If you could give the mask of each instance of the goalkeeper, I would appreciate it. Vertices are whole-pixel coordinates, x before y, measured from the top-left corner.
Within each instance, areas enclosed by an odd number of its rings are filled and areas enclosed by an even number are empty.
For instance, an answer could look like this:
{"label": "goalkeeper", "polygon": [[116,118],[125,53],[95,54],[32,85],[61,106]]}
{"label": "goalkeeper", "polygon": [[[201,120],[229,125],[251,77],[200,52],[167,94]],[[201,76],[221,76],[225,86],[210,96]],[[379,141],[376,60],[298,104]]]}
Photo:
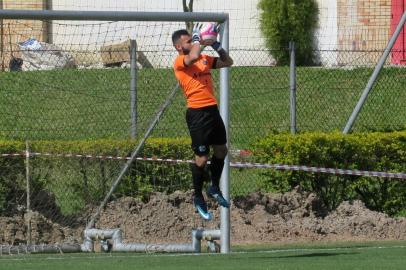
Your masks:
{"label": "goalkeeper", "polygon": [[[207,196],[214,199],[222,206],[228,208],[230,204],[223,196],[219,186],[220,179],[224,165],[224,160],[227,154],[227,148],[226,144],[227,140],[225,127],[217,106],[217,101],[214,95],[214,89],[211,72],[211,68],[217,68],[230,67],[233,63],[232,59],[217,40],[201,40],[200,29],[197,24],[192,31],[192,35],[186,30],[179,30],[174,32],[172,36],[172,41],[174,46],[178,53],[173,66],[175,75],[181,86],[184,92],[187,102],[186,120],[192,141],[192,148],[195,154],[195,162],[191,167],[194,192],[193,203],[198,212],[205,220],[212,220],[212,214],[208,211],[206,203],[202,193],[205,167],[209,158],[210,146],[213,148],[213,154],[210,161],[210,172],[212,184],[207,191]],[[219,57],[214,57],[207,55],[201,53],[204,46],[210,46],[218,53]],[[213,30],[217,36],[218,31],[218,27]]]}

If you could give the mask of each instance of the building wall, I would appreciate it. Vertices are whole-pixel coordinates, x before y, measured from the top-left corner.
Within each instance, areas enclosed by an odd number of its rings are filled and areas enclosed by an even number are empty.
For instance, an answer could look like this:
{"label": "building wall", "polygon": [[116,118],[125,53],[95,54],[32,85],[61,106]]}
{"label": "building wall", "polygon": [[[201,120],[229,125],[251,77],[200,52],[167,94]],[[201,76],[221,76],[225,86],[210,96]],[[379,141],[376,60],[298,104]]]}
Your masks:
{"label": "building wall", "polygon": [[[40,21],[2,20],[0,22],[0,70],[4,70],[8,68],[9,62],[12,55],[18,57],[19,55],[17,43],[24,41],[31,37],[34,37],[40,40],[46,40],[47,36],[46,26]],[[15,9],[38,10],[45,9],[47,1],[45,0],[27,0],[23,1],[7,0],[2,0],[0,3],[0,9]]]}
{"label": "building wall", "polygon": [[[397,65],[406,65],[406,28],[404,27],[400,32],[398,37],[394,44],[391,54],[391,63]],[[391,35],[394,34],[401,19],[406,9],[406,0],[391,0],[392,4],[392,12],[391,31]]]}
{"label": "building wall", "polygon": [[[376,63],[384,50],[390,37],[391,1],[392,0],[338,0],[338,49],[340,52],[338,58],[338,64],[363,65]],[[348,51],[354,51],[350,54]]]}
{"label": "building wall", "polygon": [[[316,41],[319,52],[319,60],[325,66],[348,65],[369,65],[376,62],[387,43],[390,34],[391,0],[316,0],[319,7],[319,28],[316,34]],[[53,35],[47,36],[47,26],[40,22],[25,22],[18,25],[13,22],[3,20],[2,49],[0,53],[9,55],[8,25],[12,25],[12,44],[20,42],[32,36],[45,41],[52,37],[54,43],[68,49],[97,49],[106,43],[122,42],[124,38],[137,38],[140,42],[140,46],[147,46],[151,47],[155,44],[170,44],[170,33],[185,24],[160,26],[159,24],[144,24],[143,28],[127,26],[123,24],[117,24],[113,30],[101,27],[96,29],[92,22],[87,22],[79,27],[75,25],[67,26],[66,22],[54,22],[52,29]],[[230,49],[237,65],[272,65],[273,61],[269,54],[263,51],[265,43],[259,27],[259,21],[260,13],[257,7],[259,0],[225,0],[221,1],[205,0],[194,1],[194,12],[227,12],[230,16]],[[155,11],[182,12],[182,2],[178,0],[156,0],[152,1],[138,0],[29,0],[23,1],[3,0],[3,8],[10,9],[44,9],[48,5],[52,5],[54,10],[99,10],[132,11]],[[2,66],[8,63],[8,59],[2,57]],[[155,65],[160,66],[166,61],[157,60]],[[151,32],[157,29],[161,29],[158,34]]]}
{"label": "building wall", "polygon": [[324,66],[337,66],[337,40],[338,36],[337,17],[337,0],[317,0],[319,10],[318,23],[318,28],[316,32],[316,39],[317,47],[319,51],[319,62]]}

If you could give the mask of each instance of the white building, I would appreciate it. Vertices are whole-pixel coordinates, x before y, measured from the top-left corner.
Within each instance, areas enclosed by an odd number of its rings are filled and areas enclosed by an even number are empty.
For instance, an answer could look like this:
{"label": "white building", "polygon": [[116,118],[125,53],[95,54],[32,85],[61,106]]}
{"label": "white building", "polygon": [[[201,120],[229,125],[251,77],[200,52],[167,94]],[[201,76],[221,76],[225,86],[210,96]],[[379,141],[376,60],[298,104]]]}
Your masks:
{"label": "white building", "polygon": [[[260,11],[257,7],[259,0],[225,0],[221,1],[205,0],[194,0],[194,11],[199,12],[225,12],[230,14],[230,46],[231,54],[235,54],[236,65],[271,65],[274,63],[269,54],[263,51],[265,49],[264,42],[259,26]],[[111,10],[134,11],[154,11],[183,12],[182,0],[156,0],[152,1],[136,0],[107,0],[53,0],[52,7],[56,10],[72,9],[73,10]],[[320,12],[319,17],[320,26],[317,32],[317,37],[318,49],[321,51],[320,56],[320,60],[323,65],[333,66],[337,64],[337,56],[335,52],[337,48],[337,0],[317,0]],[[82,27],[81,29],[74,27],[71,31],[81,31],[85,34],[76,34],[78,39],[83,39],[73,43],[79,44],[83,44],[85,35],[90,44],[96,44],[116,42],[124,36],[132,38],[141,39],[140,43],[147,43],[150,47],[155,43],[157,44],[162,43],[162,35],[166,35],[165,44],[170,43],[168,39],[170,33],[180,27],[184,27],[183,24],[172,25],[172,27],[161,30],[159,24],[151,25],[144,24],[145,28],[140,28],[138,34],[130,31],[124,25],[122,30],[118,30],[115,34],[109,33],[105,36],[95,34],[89,34],[95,29]],[[61,35],[55,34],[54,39],[54,43],[66,43],[64,40],[65,36]],[[156,36],[152,37],[151,27],[156,29]],[[68,30],[59,31],[57,30],[53,33],[63,33],[67,34]],[[143,33],[149,37],[146,39],[142,38]],[[243,50],[250,50],[244,56]],[[121,27],[116,27],[115,30],[119,29]],[[98,31],[103,32],[100,28]],[[118,36],[121,31],[120,37]],[[101,39],[109,38],[105,40]]]}
{"label": "white building", "polygon": [[[390,35],[391,11],[391,0],[316,0],[319,8],[319,27],[316,33],[316,39],[319,61],[325,66],[368,64],[376,62],[379,53],[366,53],[367,50],[379,51],[384,49]],[[83,21],[79,22],[53,21],[52,26],[52,42],[67,49],[84,50],[99,50],[102,45],[109,44],[116,44],[131,39],[136,39],[140,50],[145,51],[146,56],[150,59],[154,66],[168,66],[175,53],[171,45],[170,36],[174,30],[185,27],[184,23],[138,22],[95,22]],[[236,65],[267,66],[275,63],[266,50],[260,28],[260,12],[257,6],[260,0],[194,0],[194,12],[227,12],[230,17],[230,52],[235,60]],[[49,6],[55,10],[68,10],[143,11],[183,12],[182,0],[155,0],[151,1],[141,0],[29,0],[36,3],[34,8]],[[5,0],[4,3],[9,3],[7,8],[29,8],[28,1],[23,4],[9,0]],[[164,51],[167,59],[158,58],[155,51]]]}

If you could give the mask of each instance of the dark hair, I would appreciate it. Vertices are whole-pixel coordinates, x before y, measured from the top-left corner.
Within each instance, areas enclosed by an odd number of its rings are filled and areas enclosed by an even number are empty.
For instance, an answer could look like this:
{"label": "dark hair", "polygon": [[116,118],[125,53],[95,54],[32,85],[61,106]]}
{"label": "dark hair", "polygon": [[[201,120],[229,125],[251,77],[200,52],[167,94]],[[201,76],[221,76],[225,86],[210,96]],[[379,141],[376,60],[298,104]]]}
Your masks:
{"label": "dark hair", "polygon": [[178,40],[179,40],[182,35],[189,35],[189,33],[186,29],[183,29],[175,31],[172,35],[172,41],[174,45]]}

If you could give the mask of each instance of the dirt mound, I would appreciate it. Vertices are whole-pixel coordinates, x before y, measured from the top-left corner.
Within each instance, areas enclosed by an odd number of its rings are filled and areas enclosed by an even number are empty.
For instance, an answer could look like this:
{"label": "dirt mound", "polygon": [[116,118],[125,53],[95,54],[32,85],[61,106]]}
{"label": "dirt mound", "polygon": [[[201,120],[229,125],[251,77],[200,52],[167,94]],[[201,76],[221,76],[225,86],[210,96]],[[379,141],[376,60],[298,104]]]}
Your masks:
{"label": "dirt mound", "polygon": [[[30,219],[31,229],[31,239],[33,244],[69,243],[82,242],[81,237],[81,232],[67,227],[65,227],[53,222],[37,212],[33,212]],[[22,216],[6,217],[0,217],[0,244],[17,245],[26,243],[29,236],[27,232],[27,215]]]}
{"label": "dirt mound", "polygon": [[246,210],[236,208],[233,212],[234,223],[233,224],[233,240],[239,243],[260,242],[288,242],[307,241],[326,240],[330,241],[365,240],[395,240],[406,239],[406,218],[391,218],[385,214],[372,211],[366,208],[364,204],[360,201],[354,201],[353,203],[343,202],[336,210],[329,213],[322,206],[314,194],[304,193],[297,190],[283,195],[273,194],[268,194],[262,195],[260,202],[250,207]]}
{"label": "dirt mound", "polygon": [[[314,194],[296,189],[284,194],[271,194],[253,193],[247,196],[235,198],[231,210],[231,238],[233,243],[295,242],[300,241],[329,240],[349,240],[406,239],[406,218],[391,218],[384,214],[368,210],[362,202],[356,201],[352,203],[344,202],[334,211],[328,212],[320,201]],[[209,207],[214,214],[214,222],[203,222],[195,212],[191,204],[192,192],[182,193],[178,192],[171,195],[155,194],[147,204],[132,198],[124,198],[109,204],[97,225],[100,228],[122,228],[127,242],[189,242],[191,238],[191,231],[195,228],[218,229],[220,225],[220,212],[216,205],[209,201]]]}
{"label": "dirt mound", "polygon": [[[360,240],[406,240],[406,218],[392,218],[384,214],[368,210],[361,201],[344,202],[334,211],[328,212],[320,201],[314,194],[297,189],[284,194],[273,194],[253,193],[247,196],[235,198],[231,208],[231,239],[233,244],[277,242],[283,243],[289,242],[325,240],[331,241]],[[145,203],[137,199],[126,197],[109,203],[101,215],[95,227],[105,229],[122,228],[125,242],[150,243],[187,243],[191,241],[191,231],[196,228],[215,229],[220,228],[220,211],[216,204],[209,202],[209,207],[214,215],[214,220],[210,222],[203,221],[195,211],[191,203],[192,192],[176,192],[170,195],[158,193],[152,195],[150,200]],[[64,227],[52,222],[36,212],[32,218],[33,240],[37,243],[73,242],[82,242],[81,233],[84,226],[75,229]],[[14,243],[25,242],[26,236],[24,217],[0,218],[0,228],[4,228],[4,232],[0,233],[0,243]]]}
{"label": "dirt mound", "polygon": [[344,202],[334,211],[324,219],[322,225],[324,233],[329,236],[338,235],[341,237],[346,237],[349,239],[396,239],[406,239],[406,218],[390,218],[388,215],[370,210],[366,208],[363,202],[359,201],[355,201],[352,203]]}

